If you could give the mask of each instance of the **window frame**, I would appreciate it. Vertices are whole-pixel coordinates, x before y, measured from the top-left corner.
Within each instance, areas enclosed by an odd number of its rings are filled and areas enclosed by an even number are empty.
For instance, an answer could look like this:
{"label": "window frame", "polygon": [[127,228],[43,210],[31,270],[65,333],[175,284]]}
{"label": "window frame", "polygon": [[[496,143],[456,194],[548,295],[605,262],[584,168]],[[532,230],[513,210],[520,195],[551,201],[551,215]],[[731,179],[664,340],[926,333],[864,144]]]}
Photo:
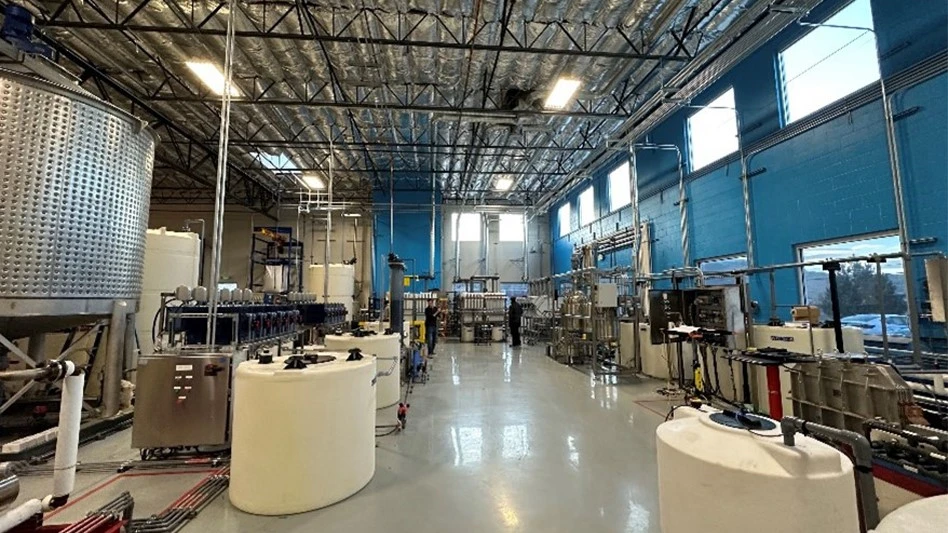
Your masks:
{"label": "window frame", "polygon": [[[627,206],[632,204],[631,170],[631,165],[630,161],[626,160],[611,170],[608,175],[607,178],[609,193],[609,213],[613,213]],[[613,176],[617,174],[623,167],[627,168],[624,182],[628,192],[629,201],[621,205],[614,205],[614,197]]]}
{"label": "window frame", "polygon": [[[741,150],[740,121],[736,105],[736,92],[734,86],[731,85],[708,100],[704,107],[696,110],[685,118],[684,124],[687,155],[687,164],[689,172],[694,172],[705,169]],[[692,125],[692,119],[701,113],[713,109],[728,109],[724,106],[717,107],[712,105],[728,93],[732,93],[732,101],[735,103],[731,109],[734,115],[734,137],[736,145],[734,150],[720,155],[714,159],[705,162],[700,166],[695,166],[694,133],[694,129]]]}
{"label": "window frame", "polygon": [[[481,242],[483,238],[482,228],[483,222],[481,213],[456,211],[456,212],[451,213],[451,242]],[[474,225],[477,229],[477,239],[465,238],[458,239],[459,235],[459,226],[462,221],[464,216],[476,216],[478,223]]]}
{"label": "window frame", "polygon": [[[570,234],[573,230],[571,226],[571,222],[572,216],[570,202],[567,201],[560,206],[557,210],[557,219],[559,231],[559,237],[564,237]],[[564,208],[565,210],[566,225],[563,224],[564,220]]]}
{"label": "window frame", "polygon": [[[879,39],[875,27],[875,21],[872,17],[871,0],[849,0],[819,21],[817,26],[812,27],[797,37],[791,42],[777,51],[774,58],[777,73],[776,78],[779,109],[778,116],[781,128],[791,125],[813,115],[871,85],[880,81],[882,77],[880,58],[878,52],[878,42],[874,47],[875,52],[874,56],[879,74],[878,78],[861,87],[857,88],[830,101],[806,114],[790,120],[789,112],[790,108],[790,100],[787,88],[787,77],[783,55],[791,48],[797,45],[823,26],[818,26],[827,23],[843,11],[859,1],[865,1],[868,5],[873,25],[872,30],[868,30],[874,40]],[[825,56],[820,61],[826,60],[829,56]],[[813,68],[815,64],[809,68]]]}
{"label": "window frame", "polygon": [[[702,268],[702,264],[721,262],[731,260],[743,259],[745,263],[745,267],[746,269],[748,257],[746,253],[736,253],[724,255],[702,258],[695,261],[695,266],[704,273],[705,273]],[[714,283],[708,284],[706,281],[705,286],[724,286],[739,285],[737,277],[714,277],[715,280],[733,280],[733,283]]]}
{"label": "window frame", "polygon": [[[526,222],[526,216],[522,213],[500,213],[498,217],[498,242],[520,243],[524,242],[524,238]],[[504,232],[504,219],[510,217],[519,217],[519,231],[515,238],[505,238],[513,235]]]}
{"label": "window frame", "polygon": [[[595,185],[590,185],[581,191],[577,197],[578,209],[578,220],[580,228],[590,225],[596,221],[595,198]],[[587,197],[589,201],[589,212],[590,218],[588,221],[584,221],[584,197]]]}
{"label": "window frame", "polygon": [[[804,256],[805,250],[814,248],[851,243],[857,243],[863,241],[871,241],[876,239],[889,238],[893,238],[898,239],[898,232],[895,230],[863,234],[859,234],[808,242],[800,243],[794,245],[795,256],[801,263],[805,261]],[[810,302],[807,296],[806,290],[805,267],[797,267],[797,279],[799,300],[804,305],[818,305],[816,301]],[[902,260],[902,275],[907,276],[905,269],[905,264]],[[845,256],[832,259],[846,259],[854,256]]]}

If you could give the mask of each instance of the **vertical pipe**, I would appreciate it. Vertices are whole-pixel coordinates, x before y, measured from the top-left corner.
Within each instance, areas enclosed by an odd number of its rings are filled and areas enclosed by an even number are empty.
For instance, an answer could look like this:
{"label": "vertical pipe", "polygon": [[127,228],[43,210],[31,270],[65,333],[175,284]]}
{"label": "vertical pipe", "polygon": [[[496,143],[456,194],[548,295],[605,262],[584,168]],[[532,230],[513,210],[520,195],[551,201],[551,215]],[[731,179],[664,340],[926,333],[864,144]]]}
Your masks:
{"label": "vertical pipe", "polygon": [[688,220],[687,201],[684,182],[683,157],[680,149],[675,145],[675,151],[677,156],[679,180],[679,201],[680,221],[681,243],[683,262],[683,266],[687,267],[691,266],[690,249],[690,239],[688,225]]}
{"label": "vertical pipe", "polygon": [[428,274],[433,277],[435,272],[436,230],[435,232],[436,220],[436,174],[432,171],[431,182],[431,207],[430,220],[429,253],[429,270]]}
{"label": "vertical pipe", "polygon": [[390,160],[390,194],[389,217],[389,237],[390,245],[389,254],[394,253],[394,191],[395,193],[394,185],[394,162]]}
{"label": "vertical pipe", "polygon": [[[921,355],[920,336],[918,314],[918,302],[916,298],[915,277],[912,258],[910,254],[909,241],[907,226],[899,152],[890,97],[887,94],[884,81],[880,75],[880,87],[882,99],[887,142],[897,218],[900,248],[902,255],[906,287],[906,296],[912,339],[913,362],[917,365],[922,365]],[[876,43],[878,56],[878,37]]]}
{"label": "vertical pipe", "polygon": [[[225,207],[230,116],[231,106],[232,70],[234,51],[235,13],[237,9],[234,0],[229,0],[227,22],[224,64],[223,69],[224,85],[222,93],[221,120],[219,135],[214,231],[214,238],[212,250],[211,278],[209,286],[209,295],[207,335],[206,343],[212,351],[216,342],[216,320],[217,308],[219,300],[218,287],[220,268],[224,211]],[[251,278],[253,259],[251,256]]]}
{"label": "vertical pipe", "polygon": [[35,363],[40,364],[46,359],[46,341],[47,337],[45,333],[41,333],[29,337],[28,342],[28,350],[27,354]]}
{"label": "vertical pipe", "polygon": [[65,504],[74,487],[78,451],[85,376],[81,372],[77,375],[65,377],[62,388],[62,399],[59,417],[58,431],[55,456],[52,498],[52,506],[59,507]]}
{"label": "vertical pipe", "polygon": [[480,215],[481,223],[483,230],[483,236],[482,240],[484,249],[483,256],[483,275],[490,275],[490,234],[489,219],[488,215],[485,213]]}
{"label": "vertical pipe", "polygon": [[461,251],[459,235],[459,230],[461,211],[459,210],[451,214],[451,227],[452,237],[454,238],[455,250],[455,278],[457,281],[461,276],[460,266],[461,268]]}
{"label": "vertical pipe", "polygon": [[629,147],[630,182],[632,197],[632,222],[634,233],[634,237],[631,262],[633,277],[633,284],[637,281],[639,274],[641,237],[640,228],[639,195],[637,173],[636,147],[633,142]]}
{"label": "vertical pipe", "polygon": [[119,401],[123,369],[122,368],[124,357],[123,345],[125,337],[124,331],[126,323],[126,314],[128,306],[125,301],[118,300],[114,302],[111,318],[109,324],[107,352],[102,387],[102,418],[110,418],[119,412]]}
{"label": "vertical pipe", "polygon": [[522,248],[523,258],[523,280],[526,281],[529,279],[528,245],[529,235],[529,224],[530,220],[526,212],[522,215],[523,225],[523,244]]}
{"label": "vertical pipe", "polygon": [[885,284],[881,266],[884,259],[879,258],[875,261],[876,265],[878,303],[880,312],[880,320],[883,343],[883,354],[886,361],[890,361],[889,340],[887,329],[887,320],[885,308],[884,290]]}
{"label": "vertical pipe", "polygon": [[332,224],[332,209],[333,197],[334,167],[333,163],[334,155],[334,143],[330,134],[329,176],[328,193],[328,200],[326,212],[326,241],[324,249],[324,265],[323,288],[323,303],[328,304],[328,294],[330,271],[330,247]]}
{"label": "vertical pipe", "polygon": [[126,322],[124,333],[123,372],[119,380],[125,377],[124,371],[137,368],[138,352],[138,346],[135,326],[136,324],[136,312],[128,312],[125,317]]}

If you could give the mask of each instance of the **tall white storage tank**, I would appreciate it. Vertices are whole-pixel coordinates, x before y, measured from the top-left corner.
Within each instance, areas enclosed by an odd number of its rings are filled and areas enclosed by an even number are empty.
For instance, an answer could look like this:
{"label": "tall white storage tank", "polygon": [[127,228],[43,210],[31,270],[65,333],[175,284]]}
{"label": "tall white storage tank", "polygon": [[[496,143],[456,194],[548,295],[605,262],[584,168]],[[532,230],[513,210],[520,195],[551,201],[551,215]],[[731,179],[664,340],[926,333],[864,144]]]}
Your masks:
{"label": "tall white storage tank", "polygon": [[875,533],[944,533],[948,527],[948,495],[941,495],[918,500],[905,505],[888,514],[875,529]]}
{"label": "tall white storage tank", "polygon": [[389,407],[399,402],[400,396],[400,385],[401,375],[399,338],[398,334],[384,335],[385,334],[356,337],[350,334],[342,335],[326,335],[325,344],[327,350],[339,352],[347,352],[351,349],[358,348],[365,354],[371,354],[378,357],[378,366],[379,372],[387,372],[391,370],[391,374],[379,377],[377,387],[377,408]]}
{"label": "tall white storage tank", "polygon": [[330,505],[355,494],[371,480],[375,471],[375,392],[376,358],[367,355],[360,361],[346,361],[348,354],[326,353],[336,359],[296,369],[286,368],[289,357],[274,358],[271,364],[262,364],[257,360],[241,363],[235,372],[231,473],[229,497],[233,506],[250,513],[264,515],[279,515],[305,512]]}
{"label": "tall white storage tank", "polygon": [[835,449],[814,439],[797,435],[795,447],[784,445],[779,428],[749,430],[745,428],[730,427],[720,422],[722,413],[701,412],[688,408],[678,408],[675,419],[660,425],[656,431],[662,532],[667,533],[727,533],[742,532],[789,533],[812,532],[854,533],[860,531],[853,465],[847,457]]}
{"label": "tall white storage tank", "polygon": [[[355,281],[355,272],[354,265],[338,264],[330,264],[328,269],[329,275],[329,285],[328,296],[346,296],[351,297],[354,295]],[[307,292],[314,293],[320,296],[324,295],[324,286],[326,271],[325,265],[310,265],[308,269],[304,285]]]}
{"label": "tall white storage tank", "polygon": [[184,285],[192,288],[198,285],[200,264],[201,240],[196,233],[168,231],[165,227],[147,230],[142,289],[139,311],[136,317],[136,326],[142,354],[153,354],[152,331],[153,321],[160,307],[160,292],[172,292],[179,286]]}

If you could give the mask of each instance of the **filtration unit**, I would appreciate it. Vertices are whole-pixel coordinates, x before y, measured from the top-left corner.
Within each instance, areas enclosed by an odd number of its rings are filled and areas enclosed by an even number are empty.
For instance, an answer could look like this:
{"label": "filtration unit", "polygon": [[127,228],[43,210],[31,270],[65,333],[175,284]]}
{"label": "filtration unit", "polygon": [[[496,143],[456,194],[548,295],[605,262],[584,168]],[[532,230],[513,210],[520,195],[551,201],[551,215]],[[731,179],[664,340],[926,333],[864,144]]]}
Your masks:
{"label": "filtration unit", "polygon": [[830,446],[809,437],[797,436],[794,447],[786,446],[780,438],[781,432],[771,420],[755,417],[748,419],[752,426],[745,426],[736,418],[723,413],[704,411],[685,407],[675,410],[675,419],[661,424],[656,432],[662,531],[666,533],[682,533],[696,531],[730,533],[737,531],[778,533],[816,532],[855,533],[860,531],[853,463],[845,455]]}
{"label": "filtration unit", "polygon": [[369,356],[356,360],[350,354],[337,352],[300,357],[264,359],[248,361],[237,367],[235,378],[234,420],[229,497],[234,506],[246,512],[263,515],[280,515],[305,512],[333,504],[355,494],[370,481],[375,471],[376,358]]}
{"label": "filtration unit", "polygon": [[399,402],[401,393],[401,354],[398,334],[354,336],[352,333],[342,335],[326,335],[325,344],[327,350],[346,352],[352,349],[359,349],[362,353],[375,355],[378,359],[380,375],[377,390],[377,408],[389,407]]}

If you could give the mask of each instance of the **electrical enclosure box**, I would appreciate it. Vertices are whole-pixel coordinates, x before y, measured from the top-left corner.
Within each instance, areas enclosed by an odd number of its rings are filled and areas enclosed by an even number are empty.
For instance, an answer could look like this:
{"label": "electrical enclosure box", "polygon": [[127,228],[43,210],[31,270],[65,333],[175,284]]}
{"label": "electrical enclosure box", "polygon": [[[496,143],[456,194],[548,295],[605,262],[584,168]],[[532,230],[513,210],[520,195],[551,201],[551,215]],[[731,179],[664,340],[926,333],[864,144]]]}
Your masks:
{"label": "electrical enclosure box", "polygon": [[595,292],[596,296],[595,305],[598,308],[616,308],[618,305],[618,285],[614,283],[597,283]]}
{"label": "electrical enclosure box", "polygon": [[229,442],[230,388],[233,358],[230,353],[208,353],[189,355],[157,355],[141,357],[139,361],[136,388],[136,401],[132,433],[132,447],[137,448],[160,448],[182,446],[219,445]]}

